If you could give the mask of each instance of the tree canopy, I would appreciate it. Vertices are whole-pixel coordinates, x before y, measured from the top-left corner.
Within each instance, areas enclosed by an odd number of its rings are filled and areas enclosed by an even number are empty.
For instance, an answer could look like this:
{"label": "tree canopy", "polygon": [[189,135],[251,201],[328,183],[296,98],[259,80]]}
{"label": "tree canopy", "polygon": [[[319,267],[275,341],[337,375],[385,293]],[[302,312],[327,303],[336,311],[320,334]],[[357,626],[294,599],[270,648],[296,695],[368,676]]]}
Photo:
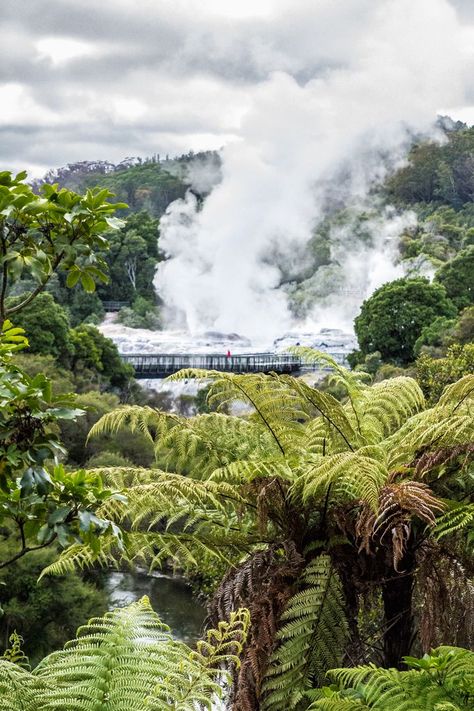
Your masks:
{"label": "tree canopy", "polygon": [[360,314],[355,318],[354,326],[362,356],[376,351],[380,352],[383,359],[400,363],[408,363],[414,359],[414,346],[423,329],[438,317],[452,318],[457,314],[456,306],[448,299],[444,287],[437,283],[430,284],[426,278],[416,278],[412,279],[401,279],[385,284],[378,289],[362,304]]}

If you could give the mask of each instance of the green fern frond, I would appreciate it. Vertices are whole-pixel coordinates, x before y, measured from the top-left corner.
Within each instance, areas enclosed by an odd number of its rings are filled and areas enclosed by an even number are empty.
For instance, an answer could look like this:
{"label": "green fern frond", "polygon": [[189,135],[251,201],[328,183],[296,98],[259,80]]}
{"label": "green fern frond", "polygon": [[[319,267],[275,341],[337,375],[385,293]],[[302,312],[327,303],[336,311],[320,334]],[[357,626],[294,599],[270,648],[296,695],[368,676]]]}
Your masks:
{"label": "green fern frond", "polygon": [[324,368],[329,368],[341,379],[338,381],[344,384],[350,397],[361,393],[365,387],[364,381],[366,377],[365,373],[355,371],[351,371],[341,365],[331,356],[325,352],[303,346],[291,346],[288,351],[300,357],[303,362],[312,365],[320,365]]}
{"label": "green fern frond", "polygon": [[125,427],[132,432],[140,433],[149,441],[153,443],[156,441],[157,437],[167,432],[169,428],[181,423],[183,419],[170,413],[164,413],[154,408],[148,406],[130,405],[123,405],[112,411],[103,415],[92,427],[88,435],[88,439],[104,434],[115,434]]}
{"label": "green fern frond", "polygon": [[164,457],[169,469],[190,474],[195,478],[204,478],[214,469],[242,458],[247,458],[249,454],[261,445],[262,431],[261,426],[244,419],[218,413],[211,413],[188,418],[184,418],[178,426],[170,427],[167,432],[157,439],[155,445],[155,452],[158,457]]}
{"label": "green fern frond", "polygon": [[282,381],[287,385],[289,389],[293,390],[316,411],[320,413],[325,425],[325,436],[329,442],[336,441],[331,446],[331,451],[337,451],[337,448],[349,449],[352,450],[362,443],[360,437],[351,423],[347,413],[338,400],[328,393],[323,392],[309,386],[301,379],[292,378],[288,376],[282,376]]}
{"label": "green fern frond", "polygon": [[148,707],[154,711],[163,711],[167,709],[187,711],[199,704],[200,708],[211,710],[219,699],[224,695],[226,683],[230,682],[229,667],[237,668],[240,663],[239,658],[246,639],[250,623],[250,616],[248,610],[242,609],[230,614],[229,622],[220,622],[217,629],[208,631],[206,639],[198,642],[196,651],[191,653],[186,660],[182,659],[167,671],[166,684],[155,687],[154,693],[147,699]]}
{"label": "green fern frond", "polygon": [[95,618],[78,630],[76,639],[66,644],[64,650],[49,655],[30,673],[11,663],[0,660],[0,711],[110,711],[164,711],[168,709],[183,711],[194,711],[198,708],[211,709],[213,701],[223,697],[226,669],[238,666],[239,659],[249,626],[249,614],[247,610],[239,610],[233,614],[228,622],[209,632],[206,640],[198,644],[197,652],[171,638],[169,629],[152,610],[146,597],[128,607],[113,611],[100,618]]}
{"label": "green fern frond", "polygon": [[24,653],[22,648],[23,638],[15,631],[9,636],[9,642],[10,646],[3,652],[3,659],[19,666],[27,670],[30,670],[30,665],[28,657]]}
{"label": "green fern frond", "polygon": [[261,708],[268,711],[279,711],[284,708],[296,708],[309,687],[322,678],[327,668],[340,661],[348,633],[340,582],[328,556],[320,556],[312,561],[304,571],[301,581],[302,590],[291,598],[281,618],[281,625],[276,637],[278,646],[271,659],[263,688],[264,700]]}
{"label": "green fern frond", "polygon": [[474,398],[474,375],[470,374],[463,377],[456,382],[449,385],[445,388],[436,406],[438,408],[444,409],[449,408],[452,413],[459,409],[465,404],[471,402]]}
{"label": "green fern frond", "polygon": [[388,471],[383,461],[362,454],[350,452],[346,452],[330,456],[309,458],[305,463],[300,475],[292,487],[291,495],[294,500],[301,500],[305,505],[312,499],[316,500],[326,496],[329,486],[333,487],[332,497],[342,500],[346,498],[366,501],[375,510],[378,505],[379,493],[388,476]]}
{"label": "green fern frond", "polygon": [[47,689],[46,685],[37,679],[27,670],[13,662],[0,658],[0,711],[36,711],[37,698]]}
{"label": "green fern frond", "polygon": [[[208,480],[215,482],[225,482],[233,487],[254,481],[255,479],[272,478],[277,477],[283,480],[292,481],[295,477],[294,470],[286,460],[279,458],[265,458],[254,460],[247,460],[233,462],[225,467],[220,468],[213,471]],[[236,495],[234,490],[232,496]]]}
{"label": "green fern frond", "polygon": [[447,536],[453,535],[461,531],[471,533],[473,544],[474,542],[474,511],[474,503],[466,504],[451,504],[451,509],[438,518],[432,535],[438,540]]}
{"label": "green fern frond", "polygon": [[425,404],[424,396],[418,384],[413,378],[405,377],[398,377],[383,381],[365,389],[358,403],[359,422],[361,433],[368,444],[376,444],[399,429],[407,419],[415,415],[424,408]]}
{"label": "green fern frond", "polygon": [[[302,423],[308,420],[310,416],[308,405],[293,389],[288,387],[284,377],[275,374],[267,375],[259,373],[251,374],[218,373],[214,371],[196,371],[193,377],[211,379],[212,381],[208,397],[209,402],[219,407],[227,406],[237,401],[242,401],[250,405],[254,411],[255,421],[262,425],[271,437],[273,444],[282,454],[295,448],[298,439],[304,437],[304,431]],[[192,377],[193,371],[187,371],[185,376],[182,372],[171,377],[178,379],[185,377]]]}
{"label": "green fern frond", "polygon": [[96,565],[106,567],[111,565],[116,561],[128,561],[126,550],[118,551],[116,538],[111,535],[105,535],[100,537],[100,546],[96,549],[92,549],[89,545],[78,543],[74,544],[63,550],[55,561],[42,570],[39,580],[48,575],[62,575],[79,570],[89,569]]}
{"label": "green fern frond", "polygon": [[[336,708],[359,709],[374,709],[381,711],[468,711],[474,707],[474,653],[467,650],[451,647],[440,647],[419,660],[407,657],[406,661],[413,668],[409,671],[401,672],[394,669],[381,669],[372,664],[351,669],[332,669],[326,675],[336,683],[336,689],[329,690],[310,705],[309,709],[331,711]],[[336,706],[339,701],[344,702],[345,698],[354,706]]]}
{"label": "green fern frond", "polygon": [[451,414],[444,409],[436,407],[413,416],[396,432],[381,443],[387,453],[390,468],[395,469],[414,460],[419,453],[459,445],[468,444],[474,440],[474,418],[469,414]]}
{"label": "green fern frond", "polygon": [[369,711],[370,707],[363,703],[360,699],[343,696],[341,692],[334,691],[331,689],[326,688],[323,690],[319,690],[316,700],[307,707],[307,711],[313,711],[317,709],[321,711]]}

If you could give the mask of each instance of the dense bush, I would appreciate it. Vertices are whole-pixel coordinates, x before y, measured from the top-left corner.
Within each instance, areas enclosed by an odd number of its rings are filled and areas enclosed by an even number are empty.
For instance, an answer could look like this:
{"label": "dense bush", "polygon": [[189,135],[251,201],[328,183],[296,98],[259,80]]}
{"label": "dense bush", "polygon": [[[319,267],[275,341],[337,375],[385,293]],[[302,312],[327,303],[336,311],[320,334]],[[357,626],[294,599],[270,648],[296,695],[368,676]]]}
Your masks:
{"label": "dense bush", "polygon": [[[107,608],[107,594],[92,584],[84,581],[79,574],[75,573],[57,577],[46,577],[37,582],[42,570],[56,558],[58,551],[50,549],[33,552],[0,572],[0,604],[4,612],[0,619],[0,647],[7,648],[9,635],[15,630],[24,638],[24,650],[33,663],[54,650],[62,647],[66,641],[72,637],[77,627],[85,623],[94,615],[103,613]],[[3,537],[1,547],[13,549]]]}
{"label": "dense bush", "polygon": [[435,276],[435,281],[441,283],[445,288],[447,295],[454,303],[458,309],[462,309],[471,305],[474,303],[474,246],[470,246],[460,252],[450,261],[439,269]]}
{"label": "dense bush", "polygon": [[464,345],[454,345],[449,348],[446,356],[441,358],[434,358],[422,353],[416,362],[417,378],[428,402],[432,404],[437,402],[445,386],[455,382],[460,378],[466,375],[474,373],[474,344],[468,344]]}
{"label": "dense bush", "polygon": [[[15,317],[15,325],[23,328],[28,335],[30,352],[38,354],[54,356],[61,365],[67,365],[74,351],[74,347],[70,337],[70,326],[68,317],[63,307],[56,303],[52,295],[48,293],[41,293],[28,305],[21,310]],[[17,297],[8,301],[11,306],[15,306],[24,297]]]}
{"label": "dense bush", "polygon": [[110,386],[120,389],[124,389],[133,377],[133,368],[122,361],[116,346],[111,340],[107,338],[95,327],[89,324],[82,324],[69,332],[74,351],[71,360],[71,366],[74,372],[85,371],[92,372],[96,386],[103,387]]}

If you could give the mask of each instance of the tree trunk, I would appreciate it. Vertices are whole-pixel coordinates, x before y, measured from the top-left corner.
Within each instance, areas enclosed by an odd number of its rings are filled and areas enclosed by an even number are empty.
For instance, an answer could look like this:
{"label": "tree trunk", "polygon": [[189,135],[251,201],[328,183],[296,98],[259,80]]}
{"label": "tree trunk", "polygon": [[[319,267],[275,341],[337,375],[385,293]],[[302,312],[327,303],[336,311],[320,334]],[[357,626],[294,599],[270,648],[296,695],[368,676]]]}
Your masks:
{"label": "tree trunk", "polygon": [[414,620],[413,615],[412,603],[414,576],[414,559],[404,559],[404,572],[389,578],[382,586],[382,596],[384,608],[384,615],[386,628],[383,639],[384,659],[384,666],[399,668],[403,667],[402,657],[410,654],[413,637]]}

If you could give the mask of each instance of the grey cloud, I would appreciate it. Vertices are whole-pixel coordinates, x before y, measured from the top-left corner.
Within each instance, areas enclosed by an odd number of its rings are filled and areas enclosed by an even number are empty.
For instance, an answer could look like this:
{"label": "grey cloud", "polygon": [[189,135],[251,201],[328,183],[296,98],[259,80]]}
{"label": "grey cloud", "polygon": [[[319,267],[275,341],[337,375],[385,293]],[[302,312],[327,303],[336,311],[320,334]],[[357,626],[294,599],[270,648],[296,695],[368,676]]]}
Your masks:
{"label": "grey cloud", "polygon": [[[233,19],[208,12],[203,0],[147,1],[104,0],[100,3],[90,0],[0,0],[0,86],[10,83],[20,84],[38,107],[38,116],[27,117],[32,122],[21,130],[25,136],[31,130],[49,151],[38,150],[49,165],[80,158],[76,151],[80,148],[122,146],[121,156],[139,149],[143,152],[155,152],[155,133],[183,152],[189,147],[184,144],[189,135],[214,134],[218,146],[220,135],[235,131],[235,117],[245,109],[246,98],[275,71],[287,72],[302,85],[318,76],[323,77],[335,69],[351,65],[374,0],[299,0],[275,0],[275,11],[267,17]],[[56,64],[39,54],[36,44],[38,40],[51,37],[72,39],[89,43],[96,53]],[[139,101],[146,105],[146,115],[134,120],[111,109],[119,98],[123,103]],[[451,0],[462,17],[470,17],[472,4],[467,0]],[[4,160],[11,155],[11,146],[6,143],[7,128],[0,135],[0,155]],[[29,160],[30,152],[15,141],[17,159]],[[47,126],[51,112],[57,118]]]}

